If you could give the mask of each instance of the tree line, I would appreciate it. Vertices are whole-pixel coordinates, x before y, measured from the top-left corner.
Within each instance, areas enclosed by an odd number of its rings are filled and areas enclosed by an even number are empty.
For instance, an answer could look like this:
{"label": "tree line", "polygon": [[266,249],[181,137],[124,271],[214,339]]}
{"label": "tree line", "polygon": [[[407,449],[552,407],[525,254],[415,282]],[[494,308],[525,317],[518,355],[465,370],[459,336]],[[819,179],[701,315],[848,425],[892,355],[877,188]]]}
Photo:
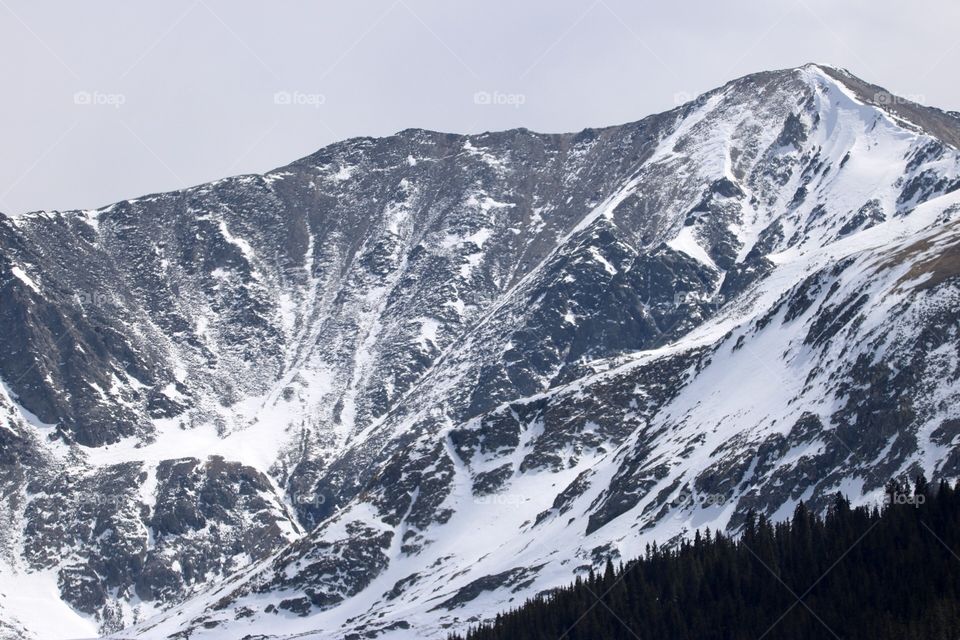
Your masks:
{"label": "tree line", "polygon": [[893,481],[887,485],[884,506],[853,508],[847,498],[838,493],[824,514],[815,514],[801,501],[788,521],[776,523],[751,513],[736,537],[709,529],[673,547],[648,545],[644,557],[616,566],[608,560],[604,570],[577,577],[572,584],[538,596],[484,624],[469,629],[465,636],[451,635],[449,640],[726,640],[893,639],[958,640],[960,636],[960,489],[944,481],[931,486],[921,475],[912,483]]}

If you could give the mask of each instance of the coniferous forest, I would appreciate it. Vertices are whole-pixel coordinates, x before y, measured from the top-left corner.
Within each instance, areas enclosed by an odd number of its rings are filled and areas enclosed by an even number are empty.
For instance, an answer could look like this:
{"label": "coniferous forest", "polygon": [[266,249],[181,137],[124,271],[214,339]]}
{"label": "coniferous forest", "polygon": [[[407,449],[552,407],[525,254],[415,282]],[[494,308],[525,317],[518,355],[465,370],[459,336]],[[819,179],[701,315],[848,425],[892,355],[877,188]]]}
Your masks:
{"label": "coniferous forest", "polygon": [[889,483],[884,508],[851,507],[847,499],[838,494],[822,516],[813,513],[801,502],[788,522],[776,523],[751,515],[736,538],[716,532],[703,532],[674,548],[649,546],[644,557],[616,567],[609,560],[603,572],[580,577],[571,585],[540,596],[482,626],[470,630],[465,640],[587,640],[610,639],[729,640],[892,639],[957,640],[960,636],[960,489],[944,482],[930,486],[921,476],[912,485]]}

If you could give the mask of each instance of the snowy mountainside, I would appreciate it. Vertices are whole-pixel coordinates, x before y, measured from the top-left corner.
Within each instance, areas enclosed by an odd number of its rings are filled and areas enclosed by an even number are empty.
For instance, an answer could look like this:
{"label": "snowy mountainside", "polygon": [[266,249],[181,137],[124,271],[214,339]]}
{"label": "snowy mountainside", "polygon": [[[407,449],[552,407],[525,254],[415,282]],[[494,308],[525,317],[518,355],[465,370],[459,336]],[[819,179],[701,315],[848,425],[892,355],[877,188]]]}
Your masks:
{"label": "snowy mountainside", "polygon": [[123,202],[96,211],[44,212],[0,220],[0,481],[3,521],[0,633],[55,637],[34,603],[48,598],[62,637],[170,638],[443,636],[614,557],[635,557],[649,540],[664,542],[706,525],[736,530],[749,508],[784,517],[801,498],[819,506],[837,489],[870,501],[893,475],[925,471],[930,478],[958,476],[956,219],[960,210],[960,119],[900,100],[838,69],[809,65],[740,78],[678,109],[631,124],[556,136],[518,130],[467,137],[410,129],[390,138],[348,140],[263,176],[245,176]]}

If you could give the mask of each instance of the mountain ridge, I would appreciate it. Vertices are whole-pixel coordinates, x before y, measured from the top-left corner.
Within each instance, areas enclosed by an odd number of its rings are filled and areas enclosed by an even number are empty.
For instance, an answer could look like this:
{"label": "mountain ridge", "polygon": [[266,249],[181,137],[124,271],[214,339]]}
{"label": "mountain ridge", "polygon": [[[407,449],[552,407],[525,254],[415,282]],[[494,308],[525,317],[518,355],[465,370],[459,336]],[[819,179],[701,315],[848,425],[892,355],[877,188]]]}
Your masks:
{"label": "mountain ridge", "polygon": [[[408,137],[415,134],[463,138],[478,137],[501,134],[521,133],[547,137],[573,137],[587,133],[600,132],[635,125],[646,119],[669,114],[702,100],[706,96],[741,81],[770,74],[777,75],[789,74],[807,69],[819,69],[834,76],[841,83],[840,76],[860,80],[846,68],[826,63],[808,62],[798,66],[754,72],[735,78],[716,88],[708,91],[670,109],[645,116],[639,120],[630,120],[617,124],[593,126],[571,131],[541,131],[522,126],[500,130],[488,130],[472,134],[437,130],[413,126],[404,128],[389,135],[379,137],[361,135],[335,141],[288,163],[260,172],[237,174],[170,190],[152,192],[124,199],[89,209],[40,209],[14,213],[0,211],[0,216],[11,218],[34,215],[102,210],[123,202],[192,190],[227,180],[260,177],[275,173],[297,164],[307,163],[330,148],[362,142],[375,142],[388,139]],[[924,109],[934,111],[960,118],[960,112],[942,110],[932,106],[917,104]],[[904,103],[910,102],[877,85],[869,86]]]}
{"label": "mountain ridge", "polygon": [[[0,290],[3,516],[20,535],[2,539],[6,562],[21,579],[47,572],[61,595],[65,623],[145,638],[250,634],[442,634],[492,615],[516,598],[558,585],[609,558],[632,557],[645,540],[671,541],[705,523],[735,531],[750,508],[779,518],[803,498],[817,508],[836,487],[868,501],[891,476],[922,470],[935,478],[957,475],[956,368],[950,352],[955,284],[950,252],[955,242],[960,160],[950,144],[859,96],[819,64],[745,76],[675,109],[628,124],[574,133],[416,134],[340,142],[266,174],[241,176],[83,211],[0,219],[0,266],[9,286]],[[30,611],[4,612],[14,592],[0,584],[0,619],[18,620]]]}

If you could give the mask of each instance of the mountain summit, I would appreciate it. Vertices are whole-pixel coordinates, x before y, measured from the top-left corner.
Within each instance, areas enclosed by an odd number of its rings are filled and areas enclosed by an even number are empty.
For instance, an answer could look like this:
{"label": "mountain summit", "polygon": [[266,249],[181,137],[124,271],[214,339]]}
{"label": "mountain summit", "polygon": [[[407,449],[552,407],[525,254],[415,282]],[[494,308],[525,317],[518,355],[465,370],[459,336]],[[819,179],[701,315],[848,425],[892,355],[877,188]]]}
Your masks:
{"label": "mountain summit", "polygon": [[0,218],[0,637],[49,639],[115,633],[117,638],[277,638],[442,637],[619,558],[637,557],[649,542],[669,544],[706,526],[736,533],[751,510],[784,519],[802,499],[819,511],[838,489],[868,504],[891,478],[923,472],[932,479],[960,476],[957,227],[960,205],[960,118],[901,99],[834,67],[810,65],[739,78],[678,108],[621,126],[550,135],[521,130],[465,136],[410,129],[388,138],[345,140],[280,169],[118,203],[101,209]]}

